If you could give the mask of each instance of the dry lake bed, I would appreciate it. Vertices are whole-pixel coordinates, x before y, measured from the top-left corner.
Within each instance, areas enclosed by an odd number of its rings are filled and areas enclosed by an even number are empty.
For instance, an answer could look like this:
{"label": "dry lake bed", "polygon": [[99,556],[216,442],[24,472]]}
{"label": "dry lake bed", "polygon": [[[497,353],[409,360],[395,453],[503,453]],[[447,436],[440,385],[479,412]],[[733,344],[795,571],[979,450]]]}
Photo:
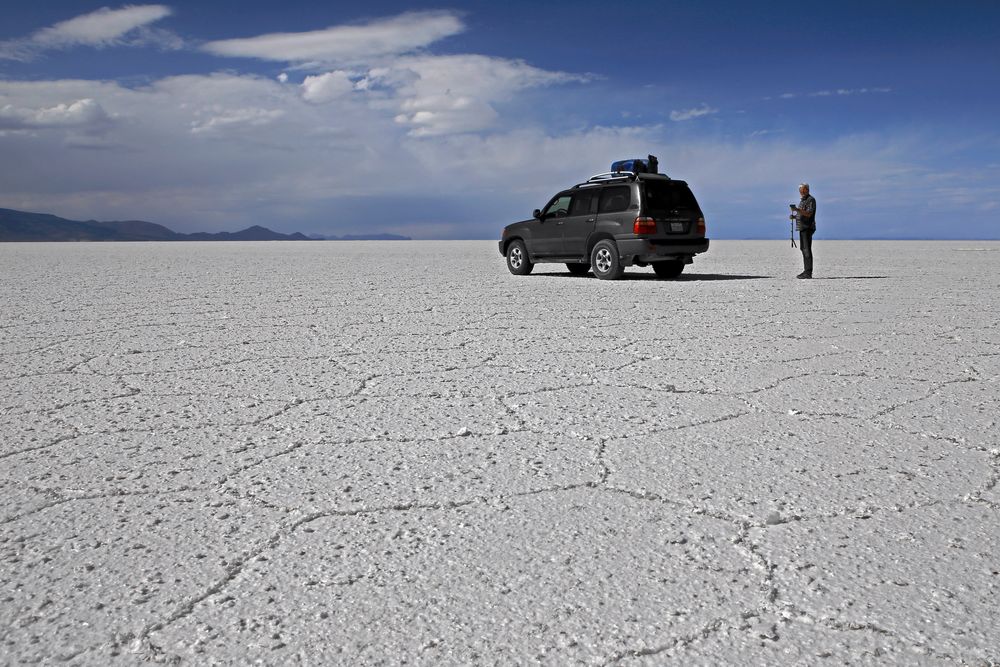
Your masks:
{"label": "dry lake bed", "polygon": [[632,269],[617,283],[570,276],[562,265],[539,265],[529,277],[510,276],[493,242],[381,242],[86,244],[0,244],[0,663],[139,664],[523,664],[998,665],[1000,656],[1000,242],[817,242],[817,280],[798,281],[801,259],[787,241],[717,242],[678,281],[657,281],[650,269]]}

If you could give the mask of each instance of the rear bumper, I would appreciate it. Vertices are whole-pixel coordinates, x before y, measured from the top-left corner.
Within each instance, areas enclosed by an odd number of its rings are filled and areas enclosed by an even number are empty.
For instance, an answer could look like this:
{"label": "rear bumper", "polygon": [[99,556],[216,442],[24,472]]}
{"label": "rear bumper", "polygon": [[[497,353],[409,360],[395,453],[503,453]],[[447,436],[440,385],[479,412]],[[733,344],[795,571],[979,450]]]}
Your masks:
{"label": "rear bumper", "polygon": [[637,262],[651,262],[669,260],[688,260],[696,254],[706,252],[709,248],[710,242],[709,238],[689,239],[659,239],[634,238],[617,240],[620,255],[626,264]]}

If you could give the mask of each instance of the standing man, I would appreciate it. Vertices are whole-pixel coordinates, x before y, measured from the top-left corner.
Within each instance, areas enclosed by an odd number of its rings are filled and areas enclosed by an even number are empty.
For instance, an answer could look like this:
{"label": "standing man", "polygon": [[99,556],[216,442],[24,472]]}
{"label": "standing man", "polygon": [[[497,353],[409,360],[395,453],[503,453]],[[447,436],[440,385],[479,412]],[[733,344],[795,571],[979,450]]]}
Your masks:
{"label": "standing man", "polygon": [[800,201],[798,206],[793,208],[794,212],[789,218],[796,221],[796,228],[800,234],[800,244],[805,270],[796,277],[800,279],[811,279],[813,268],[812,240],[816,227],[816,201],[810,194],[809,183],[802,183],[799,187]]}

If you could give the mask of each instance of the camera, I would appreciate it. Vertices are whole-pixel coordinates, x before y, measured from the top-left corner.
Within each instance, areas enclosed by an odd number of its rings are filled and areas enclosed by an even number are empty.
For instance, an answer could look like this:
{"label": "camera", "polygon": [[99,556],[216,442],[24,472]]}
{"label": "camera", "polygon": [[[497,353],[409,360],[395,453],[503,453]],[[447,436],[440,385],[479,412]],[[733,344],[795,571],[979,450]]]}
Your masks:
{"label": "camera", "polygon": [[796,211],[797,207],[795,204],[789,204],[789,206],[790,210],[795,211]]}

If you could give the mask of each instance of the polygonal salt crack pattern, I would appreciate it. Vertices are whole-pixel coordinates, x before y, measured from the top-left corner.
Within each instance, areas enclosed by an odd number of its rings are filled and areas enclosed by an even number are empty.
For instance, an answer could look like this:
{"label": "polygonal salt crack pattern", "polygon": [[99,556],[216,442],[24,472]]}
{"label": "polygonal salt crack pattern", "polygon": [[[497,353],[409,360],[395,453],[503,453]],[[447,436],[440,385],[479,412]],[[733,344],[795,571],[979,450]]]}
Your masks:
{"label": "polygonal salt crack pattern", "polygon": [[427,663],[473,664],[478,662],[573,661],[630,650],[632,636],[653,642],[699,627],[733,605],[751,607],[757,591],[746,575],[746,561],[728,539],[732,529],[727,523],[674,516],[664,508],[583,488],[562,493],[544,493],[487,503],[413,513],[320,517],[303,525],[274,549],[247,566],[238,580],[194,615],[150,634],[150,642],[168,654],[230,654],[242,646],[248,660],[267,659],[290,646],[316,646],[321,657],[349,656],[370,663],[395,655],[412,655]]}
{"label": "polygonal salt crack pattern", "polygon": [[752,414],[684,430],[611,439],[605,445],[604,460],[612,471],[607,484],[661,495],[692,506],[712,506],[748,521],[764,521],[775,512],[785,521],[890,509],[956,499],[988,482],[991,472],[987,455],[936,439],[874,428],[861,422],[833,417],[820,421],[810,416]]}
{"label": "polygonal salt crack pattern", "polygon": [[[911,648],[914,654],[942,658],[962,664],[985,664],[995,657],[997,645],[994,628],[1000,623],[1000,613],[994,599],[1000,589],[1000,558],[997,554],[996,512],[986,507],[953,505],[920,508],[901,513],[887,513],[866,517],[837,517],[817,526],[795,523],[767,528],[767,545],[760,548],[774,562],[777,585],[783,594],[777,603],[787,609],[792,619],[802,618],[836,629],[864,628],[894,638]],[[824,540],[805,537],[821,532]],[[899,614],[900,609],[910,610],[910,614]]]}
{"label": "polygonal salt crack pattern", "polygon": [[5,662],[94,664],[176,663],[451,664],[497,663],[598,664],[989,664],[1000,662],[996,598],[1000,584],[1000,336],[1000,252],[961,253],[968,243],[851,243],[816,240],[817,280],[795,281],[796,259],[782,243],[718,242],[676,281],[656,281],[649,269],[632,268],[619,283],[569,277],[561,265],[538,265],[530,278],[510,277],[493,243],[0,244],[0,494],[0,654]]}
{"label": "polygonal salt crack pattern", "polygon": [[158,494],[114,494],[59,503],[47,510],[0,526],[0,588],[4,595],[1,616],[3,653],[26,661],[67,659],[104,645],[117,636],[135,636],[187,596],[195,595],[223,574],[230,563],[258,539],[258,534],[272,532],[282,514],[210,493],[183,492]]}

